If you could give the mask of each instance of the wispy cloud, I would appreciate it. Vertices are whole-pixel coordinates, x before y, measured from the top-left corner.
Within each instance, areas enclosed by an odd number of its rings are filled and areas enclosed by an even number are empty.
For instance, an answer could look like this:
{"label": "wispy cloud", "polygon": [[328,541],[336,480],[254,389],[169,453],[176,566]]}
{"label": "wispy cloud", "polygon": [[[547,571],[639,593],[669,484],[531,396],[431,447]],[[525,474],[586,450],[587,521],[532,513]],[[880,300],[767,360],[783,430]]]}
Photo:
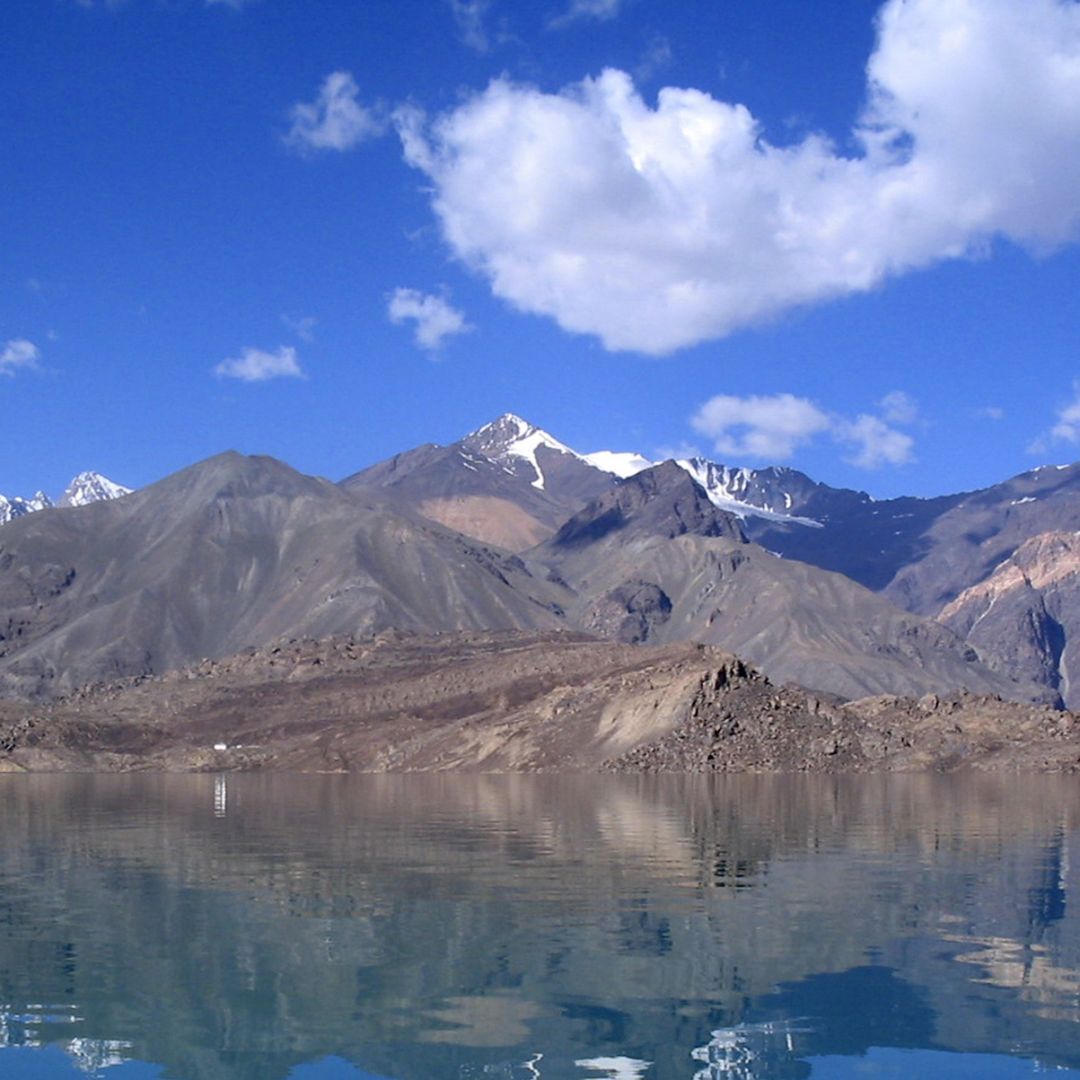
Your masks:
{"label": "wispy cloud", "polygon": [[894,390],[885,395],[879,403],[882,416],[887,421],[900,424],[911,424],[917,421],[919,417],[919,409],[917,401],[907,392],[900,390]]}
{"label": "wispy cloud", "polygon": [[358,87],[352,75],[344,70],[326,76],[315,102],[294,104],[289,113],[291,125],[283,140],[287,146],[301,154],[327,150],[345,151],[385,131],[385,123],[374,110],[360,104]]}
{"label": "wispy cloud", "polygon": [[1031,442],[1027,448],[1029,453],[1040,454],[1046,453],[1055,445],[1064,444],[1073,445],[1080,444],[1080,379],[1073,381],[1071,400],[1066,402],[1058,409],[1055,422],[1051,428]]}
{"label": "wispy cloud", "polygon": [[650,40],[633,72],[635,80],[639,83],[647,82],[651,80],[662,70],[670,65],[673,59],[673,50],[669,39],[662,36],[656,36]]}
{"label": "wispy cloud", "polygon": [[0,350],[0,375],[12,376],[18,371],[36,367],[40,354],[38,347],[30,341],[25,339],[11,339],[6,342]]}
{"label": "wispy cloud", "polygon": [[407,160],[430,177],[432,208],[454,253],[488,280],[494,293],[525,311],[547,315],[568,331],[597,335],[609,349],[664,354],[767,320],[791,309],[878,287],[884,280],[943,260],[985,253],[997,236],[1041,251],[1075,240],[1080,222],[1080,7],[1072,0],[888,0],[879,12],[877,44],[868,62],[867,103],[850,134],[857,153],[843,153],[820,133],[772,146],[748,108],[691,88],[664,87],[653,106],[624,71],[611,70],[554,94],[502,77],[455,108],[426,122],[400,125]]}
{"label": "wispy cloud", "polygon": [[317,318],[313,316],[294,317],[287,315],[281,315],[281,321],[298,339],[304,342],[313,342],[315,337],[314,329],[318,322]]}
{"label": "wispy cloud", "polygon": [[750,459],[768,462],[786,462],[801,448],[824,436],[849,449],[848,462],[861,468],[874,469],[886,464],[901,465],[913,460],[914,441],[910,435],[898,430],[880,416],[863,412],[852,418],[829,412],[808,399],[782,393],[768,396],[717,395],[703,404],[691,419],[691,425],[697,433],[711,439],[714,451],[731,460]]}
{"label": "wispy cloud", "polygon": [[624,0],[573,0],[568,9],[551,21],[551,27],[559,27],[583,19],[589,19],[605,21],[615,18],[623,5]]}
{"label": "wispy cloud", "polygon": [[487,29],[486,22],[493,0],[447,0],[463,43],[478,52],[487,52],[491,46],[491,40]]}
{"label": "wispy cloud", "polygon": [[274,353],[251,347],[242,348],[240,356],[224,359],[211,370],[215,376],[223,378],[234,378],[246,382],[261,382],[277,378],[303,378],[304,374],[297,359],[297,350],[290,346],[281,346]]}
{"label": "wispy cloud", "polygon": [[388,313],[391,322],[399,324],[409,321],[415,322],[415,339],[418,345],[427,350],[437,351],[447,338],[471,331],[473,327],[467,322],[463,313],[450,305],[443,297],[423,293],[414,289],[398,287],[389,298]]}

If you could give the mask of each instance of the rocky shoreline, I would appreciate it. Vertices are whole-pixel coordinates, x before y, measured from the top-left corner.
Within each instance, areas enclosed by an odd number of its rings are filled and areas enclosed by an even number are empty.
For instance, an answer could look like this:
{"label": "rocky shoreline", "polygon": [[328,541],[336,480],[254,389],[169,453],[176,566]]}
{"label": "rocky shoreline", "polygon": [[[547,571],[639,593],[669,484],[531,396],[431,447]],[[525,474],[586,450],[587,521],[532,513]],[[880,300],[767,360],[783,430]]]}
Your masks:
{"label": "rocky shoreline", "polygon": [[1069,712],[966,694],[909,699],[882,695],[852,702],[773,684],[750,665],[717,648],[687,643],[659,647],[624,645],[567,633],[472,633],[423,636],[389,632],[374,637],[287,641],[161,675],[96,684],[44,705],[0,702],[0,771],[194,771],[285,770],[316,772],[401,772],[452,770],[482,772],[850,772],[976,769],[1072,772],[1080,769],[1080,720]]}

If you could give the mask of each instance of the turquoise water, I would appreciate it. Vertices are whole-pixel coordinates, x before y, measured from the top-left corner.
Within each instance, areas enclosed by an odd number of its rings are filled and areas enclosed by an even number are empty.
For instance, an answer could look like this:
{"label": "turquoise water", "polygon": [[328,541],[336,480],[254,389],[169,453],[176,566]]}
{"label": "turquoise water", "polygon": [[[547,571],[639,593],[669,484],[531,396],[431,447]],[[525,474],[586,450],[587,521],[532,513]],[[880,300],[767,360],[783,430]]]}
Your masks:
{"label": "turquoise water", "polygon": [[210,1080],[406,1080],[429,1078],[532,1080],[747,1080],[751,1078],[1013,1078],[1046,1074],[1080,1078],[1079,784],[1068,779],[971,777],[658,779],[636,778],[209,776],[186,777],[0,776],[0,1077]]}

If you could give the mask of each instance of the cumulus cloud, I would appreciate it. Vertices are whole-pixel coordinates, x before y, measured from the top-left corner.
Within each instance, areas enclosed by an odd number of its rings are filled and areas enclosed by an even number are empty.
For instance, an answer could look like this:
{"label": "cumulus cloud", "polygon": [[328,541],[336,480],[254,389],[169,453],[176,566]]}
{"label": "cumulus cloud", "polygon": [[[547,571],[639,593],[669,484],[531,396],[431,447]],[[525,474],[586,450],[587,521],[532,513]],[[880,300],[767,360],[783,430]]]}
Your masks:
{"label": "cumulus cloud", "polygon": [[282,346],[274,353],[250,347],[243,348],[239,356],[225,359],[212,369],[213,374],[219,377],[235,378],[245,382],[260,382],[283,377],[303,378],[304,374],[297,359],[297,350],[290,346]]}
{"label": "cumulus cloud", "polygon": [[300,153],[328,150],[345,151],[382,132],[385,126],[374,111],[361,105],[359,101],[359,88],[349,72],[339,71],[326,76],[315,102],[295,104],[290,111],[291,126],[283,138],[287,146]]}
{"label": "cumulus cloud", "polygon": [[866,414],[859,414],[853,421],[837,421],[833,429],[833,436],[837,441],[852,445],[854,451],[845,459],[851,464],[863,469],[875,469],[885,465],[903,465],[913,460],[914,441],[910,435],[892,428],[881,418]]}
{"label": "cumulus cloud", "polygon": [[712,440],[714,451],[728,458],[781,462],[790,459],[798,449],[824,436],[852,449],[846,460],[860,468],[873,469],[886,464],[901,465],[913,460],[914,439],[892,426],[879,416],[861,413],[852,419],[827,412],[808,399],[782,393],[769,396],[717,395],[703,404],[691,419],[691,425],[696,432]]}
{"label": "cumulus cloud", "polygon": [[773,396],[749,396],[717,395],[702,405],[690,422],[695,431],[713,440],[714,449],[719,453],[733,457],[747,457],[781,461],[789,459],[797,449],[831,427],[830,417],[808,400],[784,393]]}
{"label": "cumulus cloud", "polygon": [[35,367],[40,355],[38,347],[27,339],[11,339],[6,342],[0,350],[0,375],[13,376],[19,369],[27,369]]}
{"label": "cumulus cloud", "polygon": [[609,349],[664,354],[776,316],[788,309],[874,288],[887,278],[946,259],[985,253],[998,237],[1044,251],[1076,237],[1080,216],[1080,3],[1071,0],[889,0],[880,11],[863,112],[851,132],[857,152],[847,156],[818,133],[786,146],[769,143],[749,110],[695,89],[664,88],[654,104],[643,99],[628,74],[613,69],[552,94],[501,77],[467,101],[430,121],[411,113],[398,114],[406,159],[432,180],[432,203],[447,243],[462,260],[488,278],[494,292],[521,310],[550,316],[568,331],[597,335]]}
{"label": "cumulus cloud", "polygon": [[434,351],[438,350],[447,338],[470,331],[474,328],[467,322],[462,312],[454,308],[442,297],[424,293],[414,289],[399,287],[389,296],[388,315],[393,324],[401,324],[407,321],[415,322],[415,341],[423,348]]}

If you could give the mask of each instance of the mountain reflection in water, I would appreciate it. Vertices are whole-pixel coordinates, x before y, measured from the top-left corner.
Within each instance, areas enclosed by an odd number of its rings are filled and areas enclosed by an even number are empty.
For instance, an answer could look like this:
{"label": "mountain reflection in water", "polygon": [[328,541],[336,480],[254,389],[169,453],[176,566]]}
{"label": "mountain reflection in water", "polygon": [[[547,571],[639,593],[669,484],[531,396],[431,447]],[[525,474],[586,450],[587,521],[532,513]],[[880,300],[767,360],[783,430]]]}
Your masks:
{"label": "mountain reflection in water", "polygon": [[111,776],[0,776],[0,1077],[213,1080],[344,1080],[497,1077],[519,1080],[784,1080],[805,1077],[1020,1077],[1047,1070],[1080,1078],[1080,923],[1075,906],[1080,789],[1071,780],[964,777],[819,778]]}

